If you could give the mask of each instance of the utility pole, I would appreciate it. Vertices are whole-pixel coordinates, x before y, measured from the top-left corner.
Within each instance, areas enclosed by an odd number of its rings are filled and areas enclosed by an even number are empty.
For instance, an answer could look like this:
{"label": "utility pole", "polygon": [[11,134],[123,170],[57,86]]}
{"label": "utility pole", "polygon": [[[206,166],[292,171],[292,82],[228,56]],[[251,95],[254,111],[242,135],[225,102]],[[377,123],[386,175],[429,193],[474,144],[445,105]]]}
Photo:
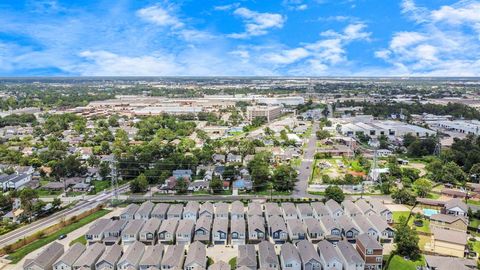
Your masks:
{"label": "utility pole", "polygon": [[117,163],[114,157],[110,164],[111,168],[111,184],[113,192],[114,192],[114,196],[111,197],[111,202],[113,206],[114,200],[118,200],[118,176]]}

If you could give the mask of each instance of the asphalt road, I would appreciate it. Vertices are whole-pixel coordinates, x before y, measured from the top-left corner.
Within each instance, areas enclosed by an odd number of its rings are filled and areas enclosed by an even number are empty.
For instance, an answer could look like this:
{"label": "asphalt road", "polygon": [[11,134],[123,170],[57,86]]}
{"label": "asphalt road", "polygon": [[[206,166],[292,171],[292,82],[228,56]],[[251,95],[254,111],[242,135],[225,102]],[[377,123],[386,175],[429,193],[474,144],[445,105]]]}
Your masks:
{"label": "asphalt road", "polygon": [[[82,201],[79,201],[76,205],[71,208],[65,209],[55,213],[49,216],[26,225],[19,228],[4,235],[0,236],[0,247],[16,242],[18,239],[22,239],[23,237],[31,235],[36,232],[51,226],[72,215],[86,211],[95,207],[100,204],[109,200],[113,195],[113,191],[110,192],[99,194]],[[118,188],[120,193],[124,191],[129,187],[123,186]]]}
{"label": "asphalt road", "polygon": [[295,189],[293,192],[293,197],[307,197],[308,193],[307,194],[308,183],[312,170],[313,162],[316,149],[316,132],[318,129],[318,123],[314,123],[313,126],[310,138],[309,138],[305,148],[303,158],[298,170],[299,171],[298,178]]}

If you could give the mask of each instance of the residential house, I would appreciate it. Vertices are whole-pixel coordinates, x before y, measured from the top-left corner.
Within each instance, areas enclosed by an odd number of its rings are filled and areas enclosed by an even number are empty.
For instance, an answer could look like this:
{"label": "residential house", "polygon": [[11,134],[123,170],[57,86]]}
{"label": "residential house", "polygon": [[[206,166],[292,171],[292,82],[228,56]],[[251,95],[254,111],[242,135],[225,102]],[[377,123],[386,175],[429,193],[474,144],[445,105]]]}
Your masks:
{"label": "residential house", "polygon": [[269,219],[274,216],[283,216],[283,212],[282,210],[277,203],[273,203],[269,202],[270,203],[265,203],[265,216],[267,223],[269,223]]}
{"label": "residential house", "polygon": [[226,159],[227,162],[230,163],[241,163],[242,161],[242,157],[241,155],[237,155],[232,153],[228,153]]}
{"label": "residential house", "polygon": [[368,203],[363,199],[358,199],[355,203],[355,204],[359,210],[360,210],[363,215],[367,216],[376,213],[370,204]]}
{"label": "residential house", "polygon": [[245,217],[244,205],[242,202],[238,201],[234,201],[231,205],[230,214],[231,212],[231,218],[232,220],[237,219],[243,219],[244,221]]}
{"label": "residential house", "polygon": [[192,174],[193,174],[192,170],[188,169],[181,169],[177,170],[173,170],[172,172],[172,176],[176,179],[181,178],[186,178],[191,179]]}
{"label": "residential house", "polygon": [[174,243],[175,239],[175,235],[179,221],[179,220],[175,218],[173,219],[169,219],[162,221],[161,225],[158,231],[158,242],[161,243],[166,244],[170,244]]}
{"label": "residential house", "polygon": [[153,209],[151,213],[151,217],[154,218],[156,218],[162,220],[167,219],[167,214],[170,204],[164,203],[157,203]]}
{"label": "residential house", "polygon": [[324,237],[325,239],[333,242],[341,240],[342,230],[342,229],[338,223],[331,217],[325,217],[321,219],[320,220],[320,224],[324,233]]}
{"label": "residential house", "polygon": [[78,258],[82,255],[85,250],[85,246],[77,242],[68,249],[53,265],[53,270],[73,270],[73,265]]}
{"label": "residential house", "polygon": [[105,251],[95,264],[95,269],[98,270],[116,270],[117,263],[123,254],[123,247],[117,244],[112,245],[108,247],[107,246]]}
{"label": "residential house", "polygon": [[342,234],[343,236],[347,241],[354,242],[357,236],[360,232],[359,228],[352,222],[352,219],[345,215],[340,217],[339,217],[337,221],[342,229]]}
{"label": "residential house", "polygon": [[129,244],[139,240],[139,234],[142,228],[145,223],[145,220],[141,219],[136,219],[134,220],[130,220],[124,229],[121,234],[122,242],[124,244]]}
{"label": "residential house", "polygon": [[251,243],[257,243],[265,239],[266,235],[265,228],[264,220],[263,217],[260,217],[255,215],[253,216],[248,218],[247,222],[248,236],[248,241]]}
{"label": "residential house", "polygon": [[302,267],[302,262],[299,254],[297,249],[293,244],[289,243],[285,243],[281,246],[280,257],[280,261],[281,269],[286,270],[290,269],[293,270],[301,269]]}
{"label": "residential house", "polygon": [[234,245],[245,245],[246,241],[246,227],[245,220],[243,219],[232,219],[231,222],[231,229],[230,233],[231,237],[231,244]]}
{"label": "residential house", "polygon": [[182,244],[178,244],[176,245],[170,245],[165,252],[161,263],[161,270],[173,269],[174,270],[182,269],[183,268],[183,264],[185,260],[185,246]]}
{"label": "residential house", "polygon": [[258,246],[258,257],[260,269],[280,269],[280,264],[277,255],[276,256],[275,248],[273,244],[267,241],[262,241]]}
{"label": "residential house", "polygon": [[61,257],[64,252],[64,246],[61,244],[55,241],[46,248],[35,257],[35,259],[26,259],[23,265],[23,270],[51,270],[54,263]]}
{"label": "residential house", "polygon": [[311,219],[315,218],[314,217],[313,209],[310,204],[306,203],[301,203],[296,205],[298,214],[301,220]]}
{"label": "residential house", "polygon": [[229,219],[229,205],[226,203],[221,202],[219,203],[215,203],[214,207],[215,209],[215,219]]}
{"label": "residential house", "polygon": [[344,213],[344,212],[341,206],[335,201],[331,199],[325,203],[325,205],[331,216],[335,219],[338,217],[343,215]]}
{"label": "residential house", "polygon": [[213,221],[212,241],[215,245],[226,245],[228,240],[228,234],[229,222],[228,218],[226,219],[221,219],[215,218],[214,223]]}
{"label": "residential house", "polygon": [[459,257],[461,258],[464,257],[467,243],[467,236],[466,232],[464,232],[453,230],[447,230],[436,227],[432,227],[431,230],[432,233],[430,242],[425,245],[425,250],[441,255]]}
{"label": "residential house", "polygon": [[133,244],[129,245],[125,252],[119,260],[117,264],[117,269],[120,270],[125,270],[138,269],[139,267],[140,261],[145,251],[145,245],[139,241],[135,241]]}
{"label": "residential house", "polygon": [[365,260],[365,269],[372,270],[381,270],[383,261],[383,248],[380,244],[376,239],[376,238],[366,233],[363,233],[359,235],[358,234],[356,244],[356,249],[364,262]]}
{"label": "residential house", "polygon": [[230,270],[231,268],[229,264],[223,261],[219,261],[217,262],[216,262],[210,266],[209,265],[208,270]]}
{"label": "residential house", "polygon": [[146,201],[140,205],[139,209],[135,212],[134,217],[136,219],[141,219],[146,220],[150,219],[151,216],[150,215],[155,205],[150,201]]}
{"label": "residential house", "polygon": [[448,197],[464,199],[467,197],[467,192],[463,190],[457,189],[445,188],[441,190],[441,194]]}
{"label": "residential house", "polygon": [[439,256],[425,255],[425,261],[427,269],[432,270],[451,270],[455,269],[464,270],[469,270],[478,269],[476,260],[463,258],[447,257]]}
{"label": "residential house", "polygon": [[384,217],[377,214],[376,215],[372,215],[367,217],[370,221],[370,222],[376,229],[379,233],[379,236],[382,240],[387,241],[392,241],[394,236],[394,232],[393,228],[389,225]]}
{"label": "residential house", "polygon": [[276,216],[271,216],[267,221],[269,238],[276,244],[288,242],[288,230],[284,220],[283,217],[274,215]]}
{"label": "residential house", "polygon": [[121,236],[121,233],[126,226],[128,222],[127,220],[112,220],[107,226],[103,232],[104,236],[103,242],[106,246],[110,246],[116,244],[118,244]]}
{"label": "residential house", "polygon": [[300,255],[300,256],[302,263],[302,269],[305,270],[321,270],[322,268],[320,260],[321,260],[319,255],[315,249],[314,245],[310,242],[307,240],[302,240],[297,243],[297,249]]}
{"label": "residential house", "polygon": [[167,215],[167,219],[181,219],[182,217],[183,209],[183,205],[181,204],[171,204],[169,208],[168,209]]}
{"label": "residential house", "polygon": [[307,239],[307,233],[305,228],[304,225],[301,220],[297,219],[288,219],[287,221],[286,219],[287,225],[287,227],[290,240],[294,243],[302,240]]}
{"label": "residential house", "polygon": [[356,217],[352,219],[355,225],[360,229],[360,233],[366,233],[376,239],[378,239],[380,233],[374,225],[373,227],[373,225],[366,216],[356,216]]}
{"label": "residential house", "polygon": [[198,241],[196,241],[190,245],[189,246],[183,270],[206,270],[207,265],[206,248],[205,244],[202,243]]}
{"label": "residential house", "polygon": [[[211,239],[210,237],[210,233],[212,228],[212,218],[208,216],[205,215],[200,217],[197,221],[195,225],[194,238],[195,241],[199,241],[205,243],[209,243]],[[213,212],[212,215],[213,217]]]}
{"label": "residential house", "polygon": [[283,214],[284,219],[287,220],[292,219],[296,219],[298,218],[297,214],[297,210],[294,204],[292,203],[282,203],[281,206]]}
{"label": "residential house", "polygon": [[147,245],[155,245],[157,241],[158,231],[160,227],[162,221],[159,219],[152,218],[147,220],[140,231],[139,236],[139,240],[143,243]]}
{"label": "residential house", "polygon": [[255,216],[259,217],[263,217],[263,213],[261,204],[256,202],[250,202],[248,205],[247,213],[247,217],[249,218]]}
{"label": "residential house", "polygon": [[164,251],[164,246],[161,244],[156,244],[158,245],[147,246],[141,259],[139,263],[139,270],[160,269]]}
{"label": "residential house", "polygon": [[183,213],[183,219],[190,219],[195,221],[198,217],[199,208],[200,206],[198,202],[196,201],[189,201],[184,208]]}
{"label": "residential house", "polygon": [[96,221],[95,222],[95,223],[90,226],[89,229],[85,235],[86,240],[89,245],[93,244],[97,242],[102,242],[104,237],[104,232],[107,227],[111,222],[111,220],[109,219],[100,219]]}
{"label": "residential house", "polygon": [[338,250],[338,252],[341,258],[344,269],[345,270],[364,270],[365,268],[365,263],[364,261],[352,244],[346,241],[339,241],[336,246]]}
{"label": "residential house", "polygon": [[312,202],[311,205],[313,210],[314,218],[317,218],[315,219],[319,220],[324,217],[330,216],[330,214],[328,210],[325,205],[321,202]]}
{"label": "residential house", "polygon": [[460,199],[456,198],[450,200],[445,203],[443,211],[445,214],[457,216],[462,216],[467,217],[468,215],[468,206]]}
{"label": "residential house", "polygon": [[191,243],[193,239],[194,232],[195,226],[195,221],[190,219],[184,219],[179,221],[178,226],[176,232],[176,243],[179,244],[184,244],[186,245]]}
{"label": "residential house", "polygon": [[30,173],[12,173],[14,174],[4,176],[0,176],[0,184],[3,189],[3,191],[12,190],[17,190],[21,188],[27,184],[32,180],[32,174]]}
{"label": "residential house", "polygon": [[95,264],[104,252],[105,250],[105,245],[104,245],[100,243],[95,243],[94,245],[88,246],[81,256],[77,259],[73,265],[73,269],[81,269],[79,268],[87,269],[91,269],[91,270],[95,269]]}
{"label": "residential house", "polygon": [[211,219],[215,218],[214,217],[214,208],[213,204],[209,202],[204,202],[206,203],[201,204],[199,212],[199,218],[203,217],[207,217]]}
{"label": "residential house", "polygon": [[323,241],[319,242],[317,247],[319,255],[320,255],[320,261],[323,267],[323,269],[336,270],[342,270],[343,269],[343,265],[341,256],[338,252],[333,244],[327,241]]}
{"label": "residential house", "polygon": [[385,219],[387,223],[393,223],[393,214],[381,201],[372,198],[369,202],[375,212],[379,215],[384,219]]}
{"label": "residential house", "polygon": [[125,220],[129,220],[134,219],[135,214],[136,212],[140,207],[139,205],[135,204],[130,204],[124,209],[120,215],[120,219]]}
{"label": "residential house", "polygon": [[256,254],[255,245],[249,244],[245,245],[240,245],[238,248],[237,265],[237,269],[244,268],[246,268],[252,270],[257,270],[257,258]]}
{"label": "residential house", "polygon": [[442,214],[434,214],[430,216],[430,227],[438,227],[444,229],[463,231],[467,231],[468,225],[468,221],[465,217],[461,216],[457,216]]}
{"label": "residential house", "polygon": [[309,240],[313,243],[316,243],[324,238],[324,231],[323,231],[319,221],[315,219],[305,219],[304,222],[307,232]]}
{"label": "residential house", "polygon": [[223,154],[213,154],[212,156],[212,160],[216,163],[225,163],[226,159],[226,156]]}
{"label": "residential house", "polygon": [[352,218],[358,215],[360,215],[362,214],[361,210],[357,207],[355,203],[354,203],[350,200],[346,200],[342,202],[342,203],[344,210],[344,214],[349,217]]}

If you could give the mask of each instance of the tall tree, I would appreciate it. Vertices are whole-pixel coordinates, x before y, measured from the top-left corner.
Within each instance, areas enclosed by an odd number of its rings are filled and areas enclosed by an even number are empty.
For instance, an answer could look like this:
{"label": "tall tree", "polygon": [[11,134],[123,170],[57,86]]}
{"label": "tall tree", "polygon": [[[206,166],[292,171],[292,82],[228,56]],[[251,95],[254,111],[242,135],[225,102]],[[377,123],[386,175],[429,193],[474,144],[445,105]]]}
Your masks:
{"label": "tall tree", "polygon": [[415,230],[411,229],[405,217],[400,217],[399,223],[396,227],[396,232],[394,240],[396,244],[396,253],[402,256],[408,256],[412,260],[416,260],[420,257],[419,240],[418,234]]}
{"label": "tall tree", "polygon": [[296,170],[290,165],[283,164],[274,169],[272,180],[273,180],[273,188],[278,191],[290,191],[294,189],[298,174]]}

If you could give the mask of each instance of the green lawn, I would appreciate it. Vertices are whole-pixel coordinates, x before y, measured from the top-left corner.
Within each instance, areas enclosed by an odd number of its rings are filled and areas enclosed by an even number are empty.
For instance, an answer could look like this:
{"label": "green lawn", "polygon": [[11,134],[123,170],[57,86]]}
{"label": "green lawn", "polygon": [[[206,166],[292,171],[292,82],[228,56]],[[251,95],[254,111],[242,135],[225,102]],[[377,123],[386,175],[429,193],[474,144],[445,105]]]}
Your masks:
{"label": "green lawn", "polygon": [[469,226],[474,228],[478,228],[479,224],[480,226],[480,221],[479,219],[471,218],[470,217],[470,221]]}
{"label": "green lawn", "polygon": [[102,192],[102,191],[111,187],[111,181],[107,180],[100,180],[102,181],[96,180],[94,180],[91,182],[94,186],[94,192],[97,193]]}
{"label": "green lawn", "polygon": [[414,220],[416,220],[417,219],[413,216],[412,216],[409,221],[408,223],[410,226],[418,231],[424,232],[426,233],[430,233],[430,221],[427,219],[422,219],[423,221],[423,223],[421,227],[418,227],[413,224]]}
{"label": "green lawn", "polygon": [[52,191],[40,189],[37,189],[37,190],[39,197],[56,197],[62,193],[64,191]]}
{"label": "green lawn", "polygon": [[427,196],[428,199],[432,199],[436,200],[436,199],[440,198],[441,195],[436,193],[431,192],[431,194],[430,192]]}
{"label": "green lawn", "polygon": [[23,257],[37,249],[42,247],[56,240],[59,236],[63,234],[67,234],[95,220],[105,215],[111,211],[102,209],[65,227],[54,233],[45,237],[35,241],[21,248],[16,250],[8,255],[7,259],[11,260],[11,263],[14,264],[18,263]]}
{"label": "green lawn", "polygon": [[410,213],[410,211],[394,211],[393,214],[393,219],[396,224],[399,220],[401,216],[405,216],[403,217],[408,218],[408,217]]}
{"label": "green lawn", "polygon": [[237,257],[232,258],[229,262],[228,262],[232,270],[236,269],[237,261]]}
{"label": "green lawn", "polygon": [[480,205],[480,201],[476,200],[474,200],[468,199],[467,202],[467,204],[476,205]]}
{"label": "green lawn", "polygon": [[394,255],[394,256],[391,260],[387,270],[416,270],[417,265],[418,266],[425,266],[425,262],[423,256],[420,260],[416,261],[405,260],[402,256]]}
{"label": "green lawn", "polygon": [[478,241],[469,241],[467,242],[473,246],[473,250],[476,252],[478,253],[476,254],[480,253],[480,242]]}
{"label": "green lawn", "polygon": [[85,245],[86,245],[87,242],[85,236],[83,235],[73,240],[69,243],[69,246],[71,246],[76,243],[77,243],[77,242],[82,244]]}

